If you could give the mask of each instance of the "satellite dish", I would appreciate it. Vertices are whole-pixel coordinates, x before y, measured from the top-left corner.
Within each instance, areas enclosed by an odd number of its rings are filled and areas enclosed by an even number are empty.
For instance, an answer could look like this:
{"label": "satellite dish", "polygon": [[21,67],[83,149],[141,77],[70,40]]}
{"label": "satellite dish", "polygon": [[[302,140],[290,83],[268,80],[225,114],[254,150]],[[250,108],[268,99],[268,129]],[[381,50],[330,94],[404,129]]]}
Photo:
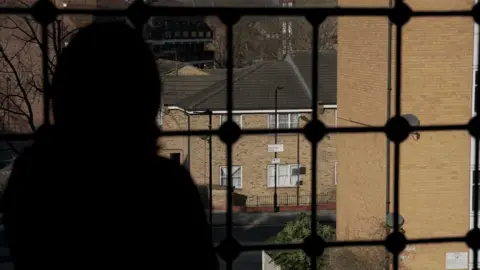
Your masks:
{"label": "satellite dish", "polygon": [[[394,213],[388,213],[386,219],[386,224],[389,228],[393,228],[394,226]],[[400,229],[404,224],[405,220],[405,219],[399,213],[398,217],[398,221]]]}
{"label": "satellite dish", "polygon": [[[408,121],[408,122],[411,127],[418,127],[420,124],[420,120],[415,115],[411,114],[406,114],[402,116]],[[417,140],[420,138],[420,134],[416,131],[415,131],[411,133],[411,137],[415,140]]]}
{"label": "satellite dish", "polygon": [[410,125],[410,126],[415,127],[419,126],[420,124],[420,120],[415,115],[411,114],[406,114],[402,116],[407,120]]}

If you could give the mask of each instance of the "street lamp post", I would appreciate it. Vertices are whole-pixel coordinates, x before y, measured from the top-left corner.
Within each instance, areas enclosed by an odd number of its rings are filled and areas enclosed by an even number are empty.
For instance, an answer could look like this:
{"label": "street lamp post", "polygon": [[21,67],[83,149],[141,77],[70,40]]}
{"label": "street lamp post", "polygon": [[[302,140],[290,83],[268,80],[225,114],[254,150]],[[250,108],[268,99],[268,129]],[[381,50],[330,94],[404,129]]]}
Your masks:
{"label": "street lamp post", "polygon": [[[275,139],[274,144],[276,145],[278,141],[278,112],[278,91],[284,88],[281,86],[277,86],[275,90],[275,107],[274,111],[275,123]],[[278,166],[276,162],[275,161],[274,173],[274,208],[274,212],[279,212],[278,202],[277,187],[277,183],[278,181],[277,176]],[[275,160],[277,159],[277,153],[275,150],[274,155]]]}

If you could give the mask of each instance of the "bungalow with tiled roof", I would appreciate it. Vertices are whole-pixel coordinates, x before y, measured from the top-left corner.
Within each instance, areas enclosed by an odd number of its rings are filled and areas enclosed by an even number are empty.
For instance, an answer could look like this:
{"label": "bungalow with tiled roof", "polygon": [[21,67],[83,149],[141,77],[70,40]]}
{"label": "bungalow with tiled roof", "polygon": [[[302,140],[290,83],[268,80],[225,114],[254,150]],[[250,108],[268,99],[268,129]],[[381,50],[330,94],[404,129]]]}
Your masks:
{"label": "bungalow with tiled roof", "polygon": [[[275,144],[275,134],[242,136],[233,149],[233,181],[236,206],[266,210],[272,209],[275,181],[277,186],[278,201],[280,208],[307,207],[311,197],[311,148],[309,142],[302,135],[292,134],[279,134]],[[298,52],[278,61],[265,61],[249,67],[234,70],[233,118],[242,129],[275,128],[275,92],[278,88],[277,110],[277,125],[281,128],[295,128],[304,126],[311,117],[311,64],[310,53]],[[163,130],[189,130],[208,129],[210,116],[205,111],[211,111],[211,129],[218,129],[226,118],[226,70],[220,69],[204,70],[210,75],[202,76],[169,76],[164,78],[163,108],[160,117]],[[213,137],[210,145],[208,137],[189,136],[189,137],[160,138],[161,149],[160,154],[186,164],[198,185],[207,188],[211,179],[215,188],[213,192],[214,208],[225,208],[226,162],[226,150],[224,145],[217,137]],[[319,52],[319,118],[330,126],[336,125],[336,52]],[[318,148],[319,159],[317,169],[317,196],[322,208],[335,208],[336,179],[335,174],[336,160],[334,137],[330,136],[322,141]],[[276,156],[272,150],[275,146],[278,152]],[[275,166],[277,166],[277,176],[275,180]],[[213,153],[209,157],[210,146]]]}

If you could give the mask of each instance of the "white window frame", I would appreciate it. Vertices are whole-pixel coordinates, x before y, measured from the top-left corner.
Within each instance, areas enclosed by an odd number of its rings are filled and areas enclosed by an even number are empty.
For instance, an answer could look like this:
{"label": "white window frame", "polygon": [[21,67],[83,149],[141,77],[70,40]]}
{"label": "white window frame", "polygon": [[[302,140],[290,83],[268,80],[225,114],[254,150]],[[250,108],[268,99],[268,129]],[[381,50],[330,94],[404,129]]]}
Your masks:
{"label": "white window frame", "polygon": [[[239,114],[233,114],[232,117],[234,122],[238,124],[240,128],[242,128],[243,120],[243,115]],[[228,120],[227,115],[221,115],[220,118],[220,125],[221,125],[226,121]],[[236,121],[235,118],[237,117],[238,117]]]}
{"label": "white window frame", "polygon": [[[283,115],[288,115],[288,127],[286,128],[298,128],[299,126],[301,113],[277,113],[276,126],[279,127],[280,117],[278,116]],[[272,126],[270,122],[270,117],[275,117],[275,116],[274,112],[273,114],[268,114],[267,116],[267,120],[268,124],[267,124],[269,129],[273,129],[276,128]],[[292,119],[295,118],[294,116],[298,117],[297,118],[297,125],[296,127],[292,127]]]}
{"label": "white window frame", "polygon": [[[237,189],[241,189],[243,185],[243,170],[242,166],[236,165],[232,165],[232,182],[233,186]],[[228,168],[226,167],[228,166],[220,166],[220,185],[223,186],[227,186],[228,177],[228,173],[224,177],[223,173],[223,170]],[[233,181],[233,176],[237,171],[238,170],[239,170],[240,176],[240,185],[235,185],[235,181]]]}
{"label": "white window frame", "polygon": [[[295,175],[292,175],[292,169],[296,167],[298,172],[300,171],[300,165],[298,164],[271,164],[267,165],[267,187],[271,188],[275,186],[275,181],[272,185],[269,181],[270,177],[275,177],[274,175],[270,176],[270,168],[274,168],[273,171],[275,174],[275,167],[277,167],[277,176],[276,180],[277,184],[277,187],[297,187],[298,183],[300,180],[300,173],[298,173],[297,177],[297,181],[296,183],[292,183],[292,177]],[[289,184],[281,183],[279,181],[280,174],[279,173],[280,169],[278,168],[282,166],[288,166],[288,178],[290,179],[290,183]]]}

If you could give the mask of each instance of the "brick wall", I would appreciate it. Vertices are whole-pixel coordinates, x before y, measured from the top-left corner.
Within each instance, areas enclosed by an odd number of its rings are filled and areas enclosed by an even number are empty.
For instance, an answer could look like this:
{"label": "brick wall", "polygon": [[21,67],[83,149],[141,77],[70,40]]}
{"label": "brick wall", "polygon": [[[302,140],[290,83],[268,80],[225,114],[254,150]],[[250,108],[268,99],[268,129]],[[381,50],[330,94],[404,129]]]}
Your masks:
{"label": "brick wall", "polygon": [[[414,18],[405,27],[403,36],[402,113],[414,113],[423,124],[465,123],[469,118],[471,111],[473,24],[471,18]],[[465,132],[450,132],[428,133],[423,132],[419,141],[409,139],[401,145],[400,176],[400,212],[406,219],[404,227],[408,238],[462,235],[469,230],[469,135]],[[387,19],[376,17],[343,17],[339,19],[338,36],[338,117],[370,125],[383,125],[386,121],[387,53]],[[340,240],[369,238],[376,225],[370,221],[384,218],[386,209],[386,137],[382,134],[356,134],[338,136],[337,142],[338,172],[337,235]],[[449,244],[445,245],[417,245],[414,256],[410,256],[404,263],[413,269],[445,269],[445,252],[467,252],[466,245]],[[406,1],[414,10],[453,9],[457,10],[471,8],[473,1],[425,0]],[[388,6],[388,0],[339,0],[339,6]],[[357,124],[344,120],[339,120],[340,126],[351,126]]]}
{"label": "brick wall", "polygon": [[[274,135],[256,135],[254,136],[242,136],[233,148],[233,165],[242,166],[242,174],[243,180],[241,189],[235,189],[235,193],[249,197],[247,203],[253,205],[257,202],[257,195],[267,199],[273,196],[274,189],[267,186],[267,167],[275,155],[267,151],[267,144],[274,144]],[[284,152],[278,153],[281,163],[292,164],[297,164],[297,139],[300,139],[300,147],[298,152],[300,164],[306,167],[306,174],[301,176],[303,183],[299,188],[298,192],[304,203],[309,203],[309,198],[311,187],[311,149],[310,145],[303,135],[299,135],[278,135],[278,143],[284,144]],[[325,202],[335,200],[336,195],[334,181],[334,163],[336,159],[334,141],[334,135],[322,141],[318,148],[317,189],[318,201]],[[191,156],[190,171],[198,185],[209,185],[209,159],[208,154],[209,146],[207,141],[197,136],[191,136],[190,141],[190,152]],[[220,167],[226,165],[226,146],[215,136],[213,139],[212,172],[213,184],[220,185]],[[162,146],[161,154],[168,156],[170,152],[174,152],[178,149],[184,159],[188,153],[188,137],[162,138],[160,142]],[[187,130],[187,118],[181,111],[171,110],[165,116],[163,129],[168,130]],[[243,114],[243,128],[267,128],[267,114]],[[208,116],[191,116],[191,129],[208,129]],[[335,125],[335,110],[331,109],[320,110],[319,116],[327,125]],[[297,187],[282,188],[278,186],[277,193],[281,196],[289,196],[290,200],[296,201]],[[220,115],[213,115],[213,129],[220,128]],[[306,113],[307,118],[311,117]]]}

